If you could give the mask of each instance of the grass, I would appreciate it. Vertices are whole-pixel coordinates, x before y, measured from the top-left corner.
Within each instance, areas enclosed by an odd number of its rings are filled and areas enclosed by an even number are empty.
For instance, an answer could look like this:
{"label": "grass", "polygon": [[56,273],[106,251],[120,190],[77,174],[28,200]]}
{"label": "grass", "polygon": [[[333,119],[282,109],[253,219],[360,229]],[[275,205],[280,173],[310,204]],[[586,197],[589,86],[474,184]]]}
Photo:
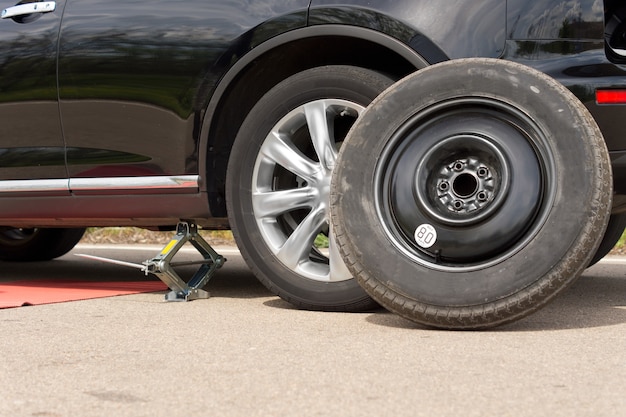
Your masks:
{"label": "grass", "polygon": [[[161,232],[132,227],[108,227],[104,228],[88,228],[81,242],[84,243],[110,243],[141,244],[165,244],[169,242],[174,235],[174,231]],[[210,243],[217,245],[234,245],[235,243],[231,230],[201,230],[199,234]]]}
{"label": "grass", "polygon": [[[92,244],[113,244],[117,243],[124,244],[165,244],[169,242],[174,234],[173,231],[164,232],[154,231],[132,227],[93,227],[88,228],[81,242]],[[211,244],[220,245],[235,245],[234,237],[230,230],[200,230],[199,234]],[[314,244],[318,248],[328,248],[329,243],[327,237],[320,233],[316,238]]]}
{"label": "grass", "polygon": [[329,243],[328,238],[323,234],[318,234],[314,242],[314,246],[318,248],[327,248],[329,247]]}

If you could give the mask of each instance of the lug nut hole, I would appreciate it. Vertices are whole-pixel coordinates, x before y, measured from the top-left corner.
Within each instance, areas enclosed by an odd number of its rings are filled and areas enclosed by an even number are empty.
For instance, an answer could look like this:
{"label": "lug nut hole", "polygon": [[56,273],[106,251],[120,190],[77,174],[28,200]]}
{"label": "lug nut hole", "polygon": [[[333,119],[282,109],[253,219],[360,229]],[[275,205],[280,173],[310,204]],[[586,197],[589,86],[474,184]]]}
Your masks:
{"label": "lug nut hole", "polygon": [[461,171],[464,169],[465,165],[462,161],[456,161],[453,165],[453,169],[456,171]]}

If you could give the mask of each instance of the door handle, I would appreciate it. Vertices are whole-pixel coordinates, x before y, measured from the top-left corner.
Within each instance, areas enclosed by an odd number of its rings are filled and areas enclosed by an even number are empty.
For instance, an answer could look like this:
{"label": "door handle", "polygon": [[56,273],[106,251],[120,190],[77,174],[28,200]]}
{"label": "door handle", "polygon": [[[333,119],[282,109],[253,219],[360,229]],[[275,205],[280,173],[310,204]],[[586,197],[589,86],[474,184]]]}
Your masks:
{"label": "door handle", "polygon": [[4,19],[13,17],[33,14],[38,13],[46,13],[54,11],[56,7],[56,1],[46,1],[44,2],[37,2],[20,4],[15,6],[9,7],[3,10],[0,14],[0,18]]}

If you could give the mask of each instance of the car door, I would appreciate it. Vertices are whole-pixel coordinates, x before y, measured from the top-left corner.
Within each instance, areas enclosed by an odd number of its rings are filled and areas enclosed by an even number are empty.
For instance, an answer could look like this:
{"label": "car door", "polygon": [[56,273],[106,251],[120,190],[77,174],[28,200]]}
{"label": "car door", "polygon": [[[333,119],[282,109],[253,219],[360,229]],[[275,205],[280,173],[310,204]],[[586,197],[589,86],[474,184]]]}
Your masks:
{"label": "car door", "polygon": [[[196,192],[199,186],[199,135],[202,118],[212,91],[223,74],[238,56],[229,52],[246,31],[273,17],[293,8],[294,0],[261,0],[254,2],[235,0],[142,1],[138,0],[68,0],[61,30],[59,65],[60,104],[67,148],[68,167],[72,192],[76,195],[119,193]],[[298,0],[301,10],[299,25],[306,25],[306,0]]]}
{"label": "car door", "polygon": [[50,194],[64,194],[68,192],[63,140],[59,115],[56,72],[56,67],[58,32],[65,0],[15,4],[17,0],[0,0],[1,17],[0,22],[0,196],[18,193],[44,192]]}

